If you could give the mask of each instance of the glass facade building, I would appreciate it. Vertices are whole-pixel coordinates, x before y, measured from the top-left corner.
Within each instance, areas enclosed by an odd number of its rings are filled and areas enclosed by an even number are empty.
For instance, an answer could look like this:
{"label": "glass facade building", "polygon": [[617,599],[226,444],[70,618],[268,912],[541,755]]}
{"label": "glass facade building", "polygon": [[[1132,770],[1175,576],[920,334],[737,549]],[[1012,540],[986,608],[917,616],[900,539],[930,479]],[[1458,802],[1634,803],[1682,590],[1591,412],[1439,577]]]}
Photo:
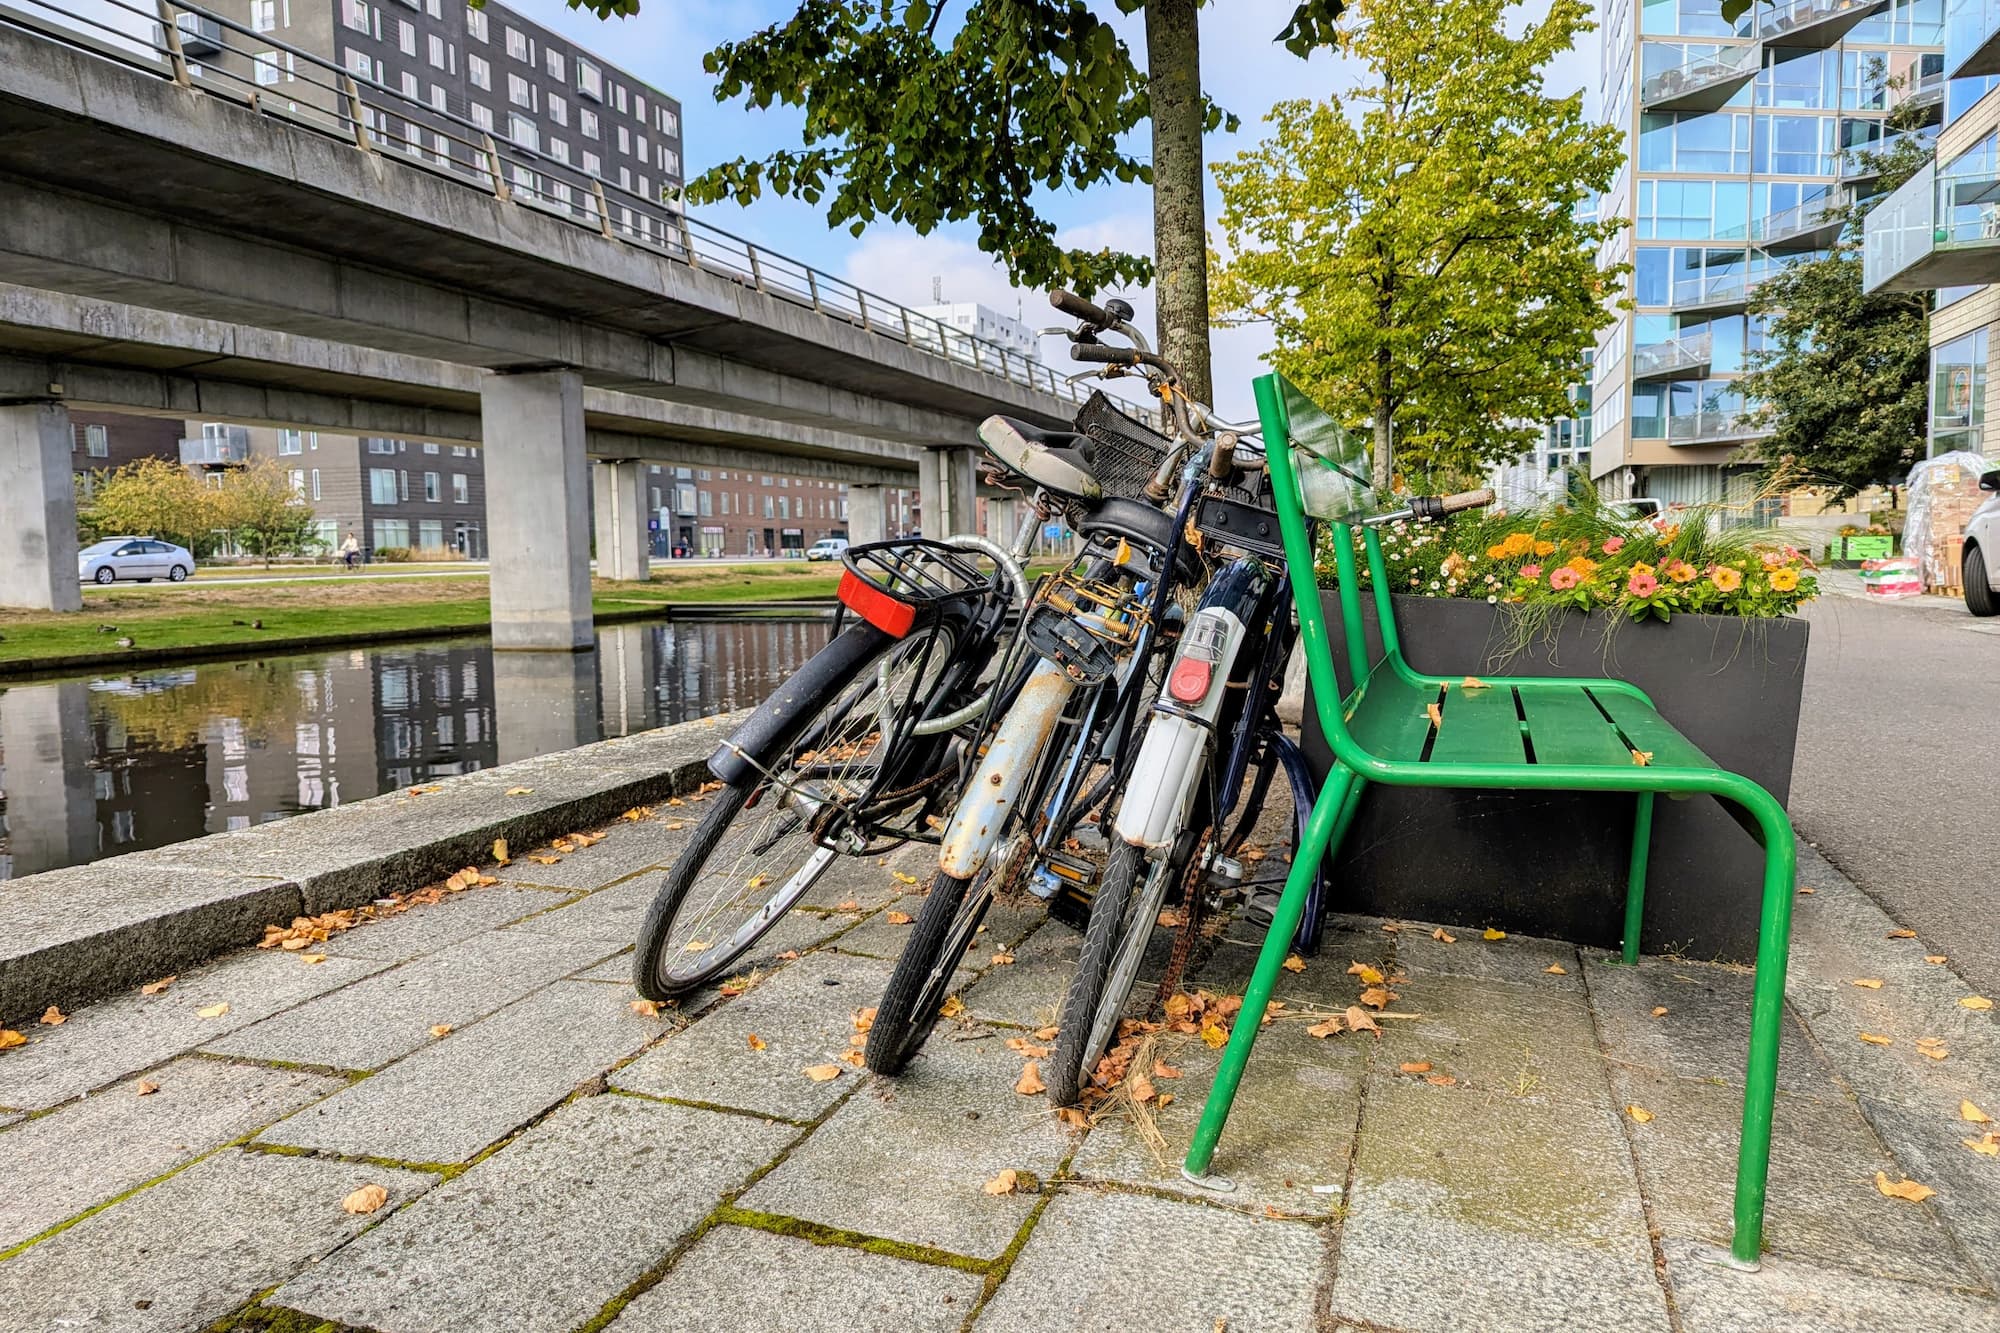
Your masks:
{"label": "glass facade building", "polygon": [[1599,254],[1604,267],[1629,264],[1628,308],[1599,336],[1584,458],[1599,489],[1609,497],[1652,495],[1677,502],[1727,498],[1757,439],[1736,381],[1765,343],[1763,320],[1748,310],[1758,284],[1787,266],[1825,254],[1838,232],[1827,210],[1872,193],[1874,180],[1860,154],[1883,146],[1890,109],[1909,99],[1925,123],[1907,133],[1929,136],[1944,112],[1945,0],[1766,0],[1732,23],[1722,19],[1721,0],[1606,0],[1601,7],[1601,104],[1605,120],[1627,134],[1628,166],[1600,202],[1603,213],[1632,223]]}

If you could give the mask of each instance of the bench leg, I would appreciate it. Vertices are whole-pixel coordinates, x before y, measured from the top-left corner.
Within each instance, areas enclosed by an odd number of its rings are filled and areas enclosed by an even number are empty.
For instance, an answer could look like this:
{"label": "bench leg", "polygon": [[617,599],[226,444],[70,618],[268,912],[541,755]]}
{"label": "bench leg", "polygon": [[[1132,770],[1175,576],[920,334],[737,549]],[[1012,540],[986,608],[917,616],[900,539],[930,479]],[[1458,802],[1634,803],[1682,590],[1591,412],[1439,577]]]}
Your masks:
{"label": "bench leg", "polygon": [[1655,796],[1651,791],[1638,794],[1631,850],[1622,949],[1623,963],[1635,966],[1639,957],[1644,895],[1646,885],[1649,851]]}
{"label": "bench leg", "polygon": [[1767,809],[1756,809],[1764,835],[1766,866],[1755,973],[1752,1020],[1736,1187],[1731,1254],[1737,1265],[1755,1267],[1760,1260],[1792,911],[1796,874],[1796,849],[1788,820],[1774,799]]}
{"label": "bench leg", "polygon": [[1351,771],[1337,764],[1314,805],[1287,877],[1285,888],[1271,923],[1183,1167],[1182,1175],[1194,1183],[1221,1190],[1232,1188],[1227,1182],[1209,1179],[1207,1172],[1278,976],[1289,953],[1322,859],[1329,855],[1329,840],[1356,779]]}

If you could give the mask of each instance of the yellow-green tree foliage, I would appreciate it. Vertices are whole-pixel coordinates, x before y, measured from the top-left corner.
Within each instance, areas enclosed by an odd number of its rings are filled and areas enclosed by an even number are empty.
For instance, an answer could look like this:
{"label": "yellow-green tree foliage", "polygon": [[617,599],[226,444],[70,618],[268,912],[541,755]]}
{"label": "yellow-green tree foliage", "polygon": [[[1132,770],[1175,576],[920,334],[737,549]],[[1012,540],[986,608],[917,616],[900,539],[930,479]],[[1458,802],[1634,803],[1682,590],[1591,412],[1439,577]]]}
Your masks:
{"label": "yellow-green tree foliage", "polygon": [[1215,170],[1224,206],[1214,298],[1224,322],[1268,321],[1275,327],[1275,365],[1332,412],[1373,428],[1375,485],[1384,495],[1398,472],[1416,487],[1454,481],[1530,446],[1542,419],[1570,412],[1566,391],[1578,378],[1625,269],[1598,270],[1597,247],[1624,224],[1577,213],[1611,185],[1624,157],[1619,130],[1587,123],[1580,95],[1548,96],[1542,70],[1592,26],[1583,0],[1553,0],[1544,19],[1533,23],[1501,0],[1368,0],[1352,9],[1346,49],[1357,68],[1359,87],[1321,102],[1285,101],[1272,110],[1270,138]]}
{"label": "yellow-green tree foliage", "polygon": [[271,458],[258,457],[245,467],[228,472],[217,495],[219,523],[244,551],[268,561],[273,555],[303,553],[315,543],[314,512],[293,481],[290,470]]}
{"label": "yellow-green tree foliage", "polygon": [[87,540],[110,536],[151,536],[180,545],[204,556],[216,545],[216,531],[219,526],[218,494],[179,464],[158,458],[145,458],[114,471],[98,472],[94,492],[84,503],[80,516]]}

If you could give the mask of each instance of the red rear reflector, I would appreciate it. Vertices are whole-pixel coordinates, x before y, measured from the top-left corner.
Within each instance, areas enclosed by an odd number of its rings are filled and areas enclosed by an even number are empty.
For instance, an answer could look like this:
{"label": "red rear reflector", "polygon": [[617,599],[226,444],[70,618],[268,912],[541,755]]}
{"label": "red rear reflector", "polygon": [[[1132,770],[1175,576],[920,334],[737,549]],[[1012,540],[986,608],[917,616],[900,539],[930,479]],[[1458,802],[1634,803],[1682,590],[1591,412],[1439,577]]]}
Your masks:
{"label": "red rear reflector", "polygon": [[916,614],[915,608],[890,596],[857,575],[851,570],[846,570],[837,589],[838,599],[869,623],[897,638],[906,636],[913,626]]}
{"label": "red rear reflector", "polygon": [[1209,691],[1212,680],[1212,663],[1184,656],[1176,662],[1169,677],[1168,690],[1170,696],[1181,703],[1192,704],[1200,702]]}

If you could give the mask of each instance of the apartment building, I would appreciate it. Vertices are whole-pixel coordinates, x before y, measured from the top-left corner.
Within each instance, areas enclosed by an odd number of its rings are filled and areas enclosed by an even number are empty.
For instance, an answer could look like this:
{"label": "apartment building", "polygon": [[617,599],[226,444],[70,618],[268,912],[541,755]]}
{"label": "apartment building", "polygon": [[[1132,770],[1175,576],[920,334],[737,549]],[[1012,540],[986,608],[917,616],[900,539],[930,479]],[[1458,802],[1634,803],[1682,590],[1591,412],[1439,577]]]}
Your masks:
{"label": "apartment building", "polygon": [[1904,133],[1931,137],[1947,101],[1944,0],[1761,0],[1734,23],[1723,21],[1720,0],[1605,0],[1600,9],[1603,117],[1628,135],[1628,165],[1601,202],[1603,215],[1629,218],[1633,226],[1603,247],[1603,265],[1632,264],[1627,309],[1599,336],[1590,401],[1589,473],[1607,497],[1650,495],[1675,503],[1747,497],[1753,485],[1756,440],[1735,382],[1764,343],[1762,321],[1748,312],[1751,293],[1769,274],[1826,253],[1838,233],[1828,208],[1873,193],[1877,184],[1861,154],[1884,145],[1890,109],[1909,99],[1930,121]]}
{"label": "apartment building", "polygon": [[1865,220],[1864,286],[1867,290],[1936,291],[1936,307],[1930,319],[1929,455],[1963,450],[1986,454],[1984,427],[1994,351],[2000,339],[2000,249],[2000,76],[2000,0],[1955,0],[1946,11],[1943,64],[1946,87],[1945,121],[1931,161],[1875,208]]}
{"label": "apartment building", "polygon": [[[848,502],[846,485],[822,479],[728,469],[688,468],[659,465],[649,468],[649,508],[659,521],[654,536],[655,556],[781,556],[801,552],[822,538],[847,536]],[[890,532],[900,532],[892,516]]]}
{"label": "apartment building", "polygon": [[487,557],[490,537],[485,528],[485,488],[481,450],[469,446],[191,421],[181,445],[181,459],[186,466],[214,475],[264,456],[289,470],[294,491],[314,509],[318,538],[331,552],[353,533],[365,553],[387,550],[452,551],[474,560]]}
{"label": "apartment building", "polygon": [[[590,182],[650,202],[675,194],[684,176],[679,102],[498,2],[474,9],[456,0],[209,0],[215,11],[252,30],[250,36],[226,30],[205,16],[183,14],[178,25],[184,51],[205,78],[252,86],[263,100],[282,100],[290,112],[351,126],[340,90],[299,51],[336,64],[365,86],[372,83],[408,99],[404,113],[364,107],[365,130],[381,148],[428,164],[476,174],[485,171],[484,136],[509,145],[506,171],[513,187],[539,202],[593,217],[598,206]],[[611,224],[658,241],[667,240],[657,219],[635,211],[612,194],[607,202]]]}
{"label": "apartment building", "polygon": [[132,415],[74,410],[70,412],[72,469],[86,494],[94,488],[94,474],[101,471],[115,471],[147,457],[173,461],[179,457],[180,424],[170,420]]}
{"label": "apartment building", "polygon": [[946,326],[991,343],[997,343],[1031,360],[1040,361],[1039,339],[1033,327],[1019,318],[1006,315],[991,307],[977,301],[933,304],[916,308],[915,313],[930,316]]}

